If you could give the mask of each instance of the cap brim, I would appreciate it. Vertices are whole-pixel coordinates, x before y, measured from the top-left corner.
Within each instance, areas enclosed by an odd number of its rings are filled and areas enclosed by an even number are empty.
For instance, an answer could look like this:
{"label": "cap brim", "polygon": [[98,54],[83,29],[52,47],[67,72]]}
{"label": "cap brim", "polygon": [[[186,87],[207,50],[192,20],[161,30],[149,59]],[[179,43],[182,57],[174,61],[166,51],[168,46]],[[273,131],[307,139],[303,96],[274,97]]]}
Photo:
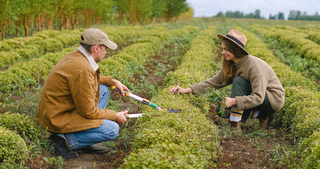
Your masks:
{"label": "cap brim", "polygon": [[249,52],[247,51],[241,46],[233,40],[229,38],[224,35],[220,34],[216,34],[218,35],[216,36],[222,40],[225,38],[231,41],[241,48],[242,49],[249,55]]}
{"label": "cap brim", "polygon": [[105,46],[113,50],[117,49],[117,44],[109,40],[108,41],[108,42],[104,44]]}

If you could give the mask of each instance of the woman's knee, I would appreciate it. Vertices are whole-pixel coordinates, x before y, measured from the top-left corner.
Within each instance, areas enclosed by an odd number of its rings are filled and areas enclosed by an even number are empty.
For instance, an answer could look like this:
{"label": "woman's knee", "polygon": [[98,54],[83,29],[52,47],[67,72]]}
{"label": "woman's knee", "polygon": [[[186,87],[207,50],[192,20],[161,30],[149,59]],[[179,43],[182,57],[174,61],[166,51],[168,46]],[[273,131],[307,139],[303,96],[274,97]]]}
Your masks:
{"label": "woman's knee", "polygon": [[231,98],[234,98],[236,96],[241,96],[250,94],[252,92],[251,87],[251,86],[250,82],[241,76],[238,76],[234,78],[232,85],[232,89]]}
{"label": "woman's knee", "polygon": [[236,76],[238,77],[235,77],[233,81],[233,85],[236,84],[243,85],[247,83],[251,84],[250,83],[250,82],[246,80],[246,79],[241,76]]}

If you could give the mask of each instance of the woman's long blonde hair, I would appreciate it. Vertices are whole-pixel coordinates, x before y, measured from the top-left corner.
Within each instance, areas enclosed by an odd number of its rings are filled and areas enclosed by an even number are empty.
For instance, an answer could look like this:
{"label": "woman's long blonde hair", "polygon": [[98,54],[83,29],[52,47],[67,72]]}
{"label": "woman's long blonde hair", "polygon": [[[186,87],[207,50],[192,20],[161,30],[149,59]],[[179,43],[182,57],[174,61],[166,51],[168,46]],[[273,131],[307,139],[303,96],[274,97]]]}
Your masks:
{"label": "woman's long blonde hair", "polygon": [[[224,57],[223,62],[222,69],[224,76],[223,83],[225,84],[232,81],[235,77],[236,70],[235,69],[235,63],[231,60],[226,60]],[[245,51],[233,42],[225,38],[222,41],[226,47],[229,52],[233,54],[236,58],[242,58],[248,55]]]}

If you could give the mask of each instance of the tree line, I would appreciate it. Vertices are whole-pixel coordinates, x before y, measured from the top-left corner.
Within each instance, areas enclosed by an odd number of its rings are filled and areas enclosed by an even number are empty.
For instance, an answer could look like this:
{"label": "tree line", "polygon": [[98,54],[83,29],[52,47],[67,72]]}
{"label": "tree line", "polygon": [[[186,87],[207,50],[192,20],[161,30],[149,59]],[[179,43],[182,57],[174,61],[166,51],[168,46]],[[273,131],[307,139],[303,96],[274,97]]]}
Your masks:
{"label": "tree line", "polygon": [[[260,16],[261,11],[258,8],[255,12],[247,14],[242,13],[244,12],[238,11],[228,11],[224,14],[223,12],[219,12],[215,17],[219,17],[236,18],[252,18],[261,19],[265,19],[265,18]],[[302,13],[301,11],[297,10],[290,10],[288,18],[288,20],[304,20],[315,21],[319,21],[320,19],[318,12],[317,12],[313,15],[309,15],[305,12]],[[269,17],[269,19],[285,20],[285,16],[283,12],[279,12],[279,13],[274,15],[270,14]]]}
{"label": "tree line", "polygon": [[301,11],[297,10],[291,10],[288,17],[288,20],[303,20],[316,21],[320,21],[320,17],[318,13],[317,11],[314,15],[309,15],[305,12],[302,13]]}
{"label": "tree line", "polygon": [[88,27],[93,24],[106,23],[112,24],[117,23],[125,23],[133,25],[140,24],[145,24],[151,21],[155,21],[159,22],[164,21],[174,21],[179,15],[192,10],[187,4],[186,0],[91,0],[89,1],[73,0],[0,0],[0,40],[5,38],[5,34],[13,34],[16,36],[29,36],[29,27],[34,27],[39,30],[46,29],[54,29],[58,30],[63,29],[74,29],[78,26],[84,27]]}
{"label": "tree line", "polygon": [[250,18],[263,19],[265,18],[260,16],[261,12],[258,8],[256,11],[255,9],[255,12],[247,14],[242,13],[244,12],[238,11],[228,11],[224,14],[221,10],[216,16],[216,17],[220,17],[235,18]]}

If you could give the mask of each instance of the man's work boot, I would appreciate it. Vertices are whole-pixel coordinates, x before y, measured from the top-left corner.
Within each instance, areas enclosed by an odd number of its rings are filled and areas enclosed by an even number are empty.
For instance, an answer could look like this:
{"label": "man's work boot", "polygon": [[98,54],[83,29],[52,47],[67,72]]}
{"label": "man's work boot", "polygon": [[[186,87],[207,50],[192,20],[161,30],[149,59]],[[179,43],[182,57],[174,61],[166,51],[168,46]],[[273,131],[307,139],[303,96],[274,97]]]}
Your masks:
{"label": "man's work boot", "polygon": [[78,157],[78,153],[74,151],[70,150],[66,143],[66,141],[65,139],[61,137],[56,134],[52,134],[49,138],[49,144],[50,144],[55,147],[55,152],[63,158],[65,159],[69,159]]}
{"label": "man's work boot", "polygon": [[269,126],[274,117],[274,114],[270,113],[265,119],[259,119],[260,124],[260,128],[263,129],[267,129],[268,131],[269,127]]}
{"label": "man's work boot", "polygon": [[94,145],[87,146],[83,148],[77,149],[76,151],[85,153],[90,154],[103,154],[107,153],[107,148],[102,146],[100,146],[97,144],[92,144]]}
{"label": "man's work boot", "polygon": [[240,133],[241,133],[241,121],[237,122],[230,121],[230,124],[233,128],[235,132]]}

